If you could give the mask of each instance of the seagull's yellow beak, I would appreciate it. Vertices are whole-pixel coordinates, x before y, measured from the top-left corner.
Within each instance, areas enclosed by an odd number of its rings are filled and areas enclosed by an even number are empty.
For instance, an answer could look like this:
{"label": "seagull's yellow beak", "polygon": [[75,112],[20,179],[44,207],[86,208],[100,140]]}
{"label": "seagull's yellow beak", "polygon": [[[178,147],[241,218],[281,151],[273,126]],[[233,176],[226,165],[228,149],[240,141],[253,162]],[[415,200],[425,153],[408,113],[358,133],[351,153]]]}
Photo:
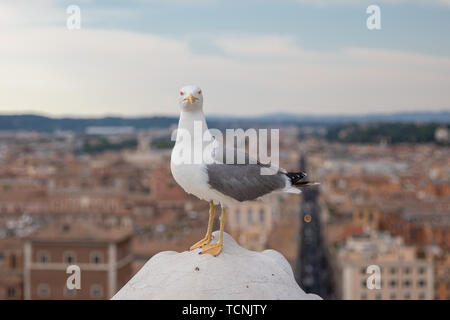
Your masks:
{"label": "seagull's yellow beak", "polygon": [[199,99],[195,97],[192,95],[192,92],[188,97],[183,100],[185,100],[190,101],[188,102],[193,103],[197,100]]}

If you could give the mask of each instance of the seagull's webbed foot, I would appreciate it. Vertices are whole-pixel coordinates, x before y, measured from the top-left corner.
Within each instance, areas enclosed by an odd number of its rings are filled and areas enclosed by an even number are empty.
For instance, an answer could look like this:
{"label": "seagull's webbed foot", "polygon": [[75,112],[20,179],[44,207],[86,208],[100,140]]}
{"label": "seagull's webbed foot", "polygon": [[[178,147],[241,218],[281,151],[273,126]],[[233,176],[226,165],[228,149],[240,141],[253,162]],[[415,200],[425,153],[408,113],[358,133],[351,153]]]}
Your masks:
{"label": "seagull's webbed foot", "polygon": [[216,256],[222,251],[223,243],[217,242],[218,243],[209,244],[202,247],[202,254],[206,254],[204,253],[210,254],[214,256]]}
{"label": "seagull's webbed foot", "polygon": [[209,244],[212,238],[212,236],[210,235],[206,235],[205,237],[190,247],[190,251],[191,251],[198,248],[203,247],[205,245]]}
{"label": "seagull's webbed foot", "polygon": [[222,211],[220,219],[220,234],[219,239],[217,243],[209,244],[202,247],[202,252],[200,253],[204,254],[206,253],[215,256],[219,255],[221,253],[223,246],[223,233],[225,224],[226,214],[226,209],[222,207]]}

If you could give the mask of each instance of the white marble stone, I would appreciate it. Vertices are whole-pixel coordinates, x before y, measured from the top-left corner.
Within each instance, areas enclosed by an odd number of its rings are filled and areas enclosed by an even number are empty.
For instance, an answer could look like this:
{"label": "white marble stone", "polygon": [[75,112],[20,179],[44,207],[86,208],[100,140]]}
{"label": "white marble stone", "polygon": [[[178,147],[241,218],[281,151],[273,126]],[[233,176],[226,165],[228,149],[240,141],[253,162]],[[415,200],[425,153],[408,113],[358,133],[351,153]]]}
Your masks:
{"label": "white marble stone", "polygon": [[[300,300],[309,299],[322,299],[318,296],[313,294],[307,294],[299,287],[294,278],[293,272],[287,260],[278,252],[274,250],[266,250],[262,252],[250,251],[239,246],[231,236],[224,232],[224,245],[222,253],[216,257],[206,254],[199,254],[200,249],[178,253],[173,251],[162,252],[152,257],[141,269],[112,299],[218,299],[296,299]],[[214,237],[213,242],[218,239],[218,231],[213,233]]]}

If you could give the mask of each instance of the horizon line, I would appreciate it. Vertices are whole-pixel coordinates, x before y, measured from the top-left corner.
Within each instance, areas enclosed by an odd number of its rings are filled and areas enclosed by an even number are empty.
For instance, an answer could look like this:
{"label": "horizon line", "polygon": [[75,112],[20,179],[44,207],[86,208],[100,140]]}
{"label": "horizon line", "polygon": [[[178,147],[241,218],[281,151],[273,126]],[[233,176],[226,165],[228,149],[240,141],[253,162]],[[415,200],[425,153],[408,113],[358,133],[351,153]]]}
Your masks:
{"label": "horizon line", "polygon": [[[363,117],[404,115],[413,114],[430,114],[450,113],[450,110],[441,109],[443,110],[435,110],[431,111],[427,110],[407,111],[383,112],[353,113],[330,113],[326,114],[318,113],[302,113],[286,112],[282,111],[278,112],[271,112],[252,115],[215,114],[205,115],[208,118],[238,118],[247,119],[258,118],[277,115],[284,116],[301,116],[322,118],[327,117]],[[52,119],[91,119],[114,118],[134,119],[139,118],[154,118],[158,117],[163,118],[179,118],[179,113],[175,114],[162,114],[158,113],[135,115],[111,114],[97,115],[76,115],[72,114],[62,115],[51,114],[43,112],[26,111],[24,112],[0,112],[0,116],[35,116],[44,117]]]}

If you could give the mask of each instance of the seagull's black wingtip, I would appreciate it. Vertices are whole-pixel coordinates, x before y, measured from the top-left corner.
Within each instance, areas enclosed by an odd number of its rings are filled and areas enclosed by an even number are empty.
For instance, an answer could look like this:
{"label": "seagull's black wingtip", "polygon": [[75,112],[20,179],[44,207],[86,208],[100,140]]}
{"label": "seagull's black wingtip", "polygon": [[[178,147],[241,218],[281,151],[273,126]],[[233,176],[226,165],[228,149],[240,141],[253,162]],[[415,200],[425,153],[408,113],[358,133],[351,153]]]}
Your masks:
{"label": "seagull's black wingtip", "polygon": [[301,182],[301,180],[305,178],[307,175],[307,174],[303,172],[299,172],[293,173],[294,172],[290,172],[285,174],[287,175],[287,176],[290,180],[292,185],[296,185]]}

